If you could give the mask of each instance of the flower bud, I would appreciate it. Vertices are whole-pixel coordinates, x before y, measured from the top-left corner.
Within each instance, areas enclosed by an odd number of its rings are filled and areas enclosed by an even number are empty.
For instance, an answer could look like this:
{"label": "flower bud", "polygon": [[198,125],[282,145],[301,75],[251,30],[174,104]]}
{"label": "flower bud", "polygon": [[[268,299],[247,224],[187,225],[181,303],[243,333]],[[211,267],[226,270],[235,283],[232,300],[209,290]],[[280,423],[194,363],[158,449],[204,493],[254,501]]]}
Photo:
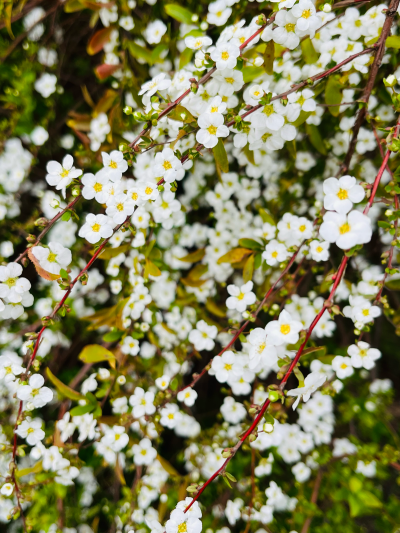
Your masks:
{"label": "flower bud", "polygon": [[324,14],[325,13],[330,13],[332,10],[332,8],[330,4],[329,3],[325,3],[323,7]]}

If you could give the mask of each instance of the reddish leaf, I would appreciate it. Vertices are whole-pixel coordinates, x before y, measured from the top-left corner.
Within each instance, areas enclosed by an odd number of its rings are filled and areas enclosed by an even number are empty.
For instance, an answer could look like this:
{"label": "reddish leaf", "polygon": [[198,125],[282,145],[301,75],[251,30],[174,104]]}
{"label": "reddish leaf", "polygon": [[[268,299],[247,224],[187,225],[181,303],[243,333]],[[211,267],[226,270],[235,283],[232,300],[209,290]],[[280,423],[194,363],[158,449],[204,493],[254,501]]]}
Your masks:
{"label": "reddish leaf", "polygon": [[93,55],[99,52],[103,49],[105,44],[109,42],[111,33],[113,31],[113,27],[111,26],[102,29],[96,32],[92,37],[89,42],[87,47],[87,51],[89,55]]}
{"label": "reddish leaf", "polygon": [[95,71],[96,75],[100,80],[104,80],[105,79],[111,75],[116,71],[122,67],[122,65],[121,64],[115,65],[103,64],[96,67]]}

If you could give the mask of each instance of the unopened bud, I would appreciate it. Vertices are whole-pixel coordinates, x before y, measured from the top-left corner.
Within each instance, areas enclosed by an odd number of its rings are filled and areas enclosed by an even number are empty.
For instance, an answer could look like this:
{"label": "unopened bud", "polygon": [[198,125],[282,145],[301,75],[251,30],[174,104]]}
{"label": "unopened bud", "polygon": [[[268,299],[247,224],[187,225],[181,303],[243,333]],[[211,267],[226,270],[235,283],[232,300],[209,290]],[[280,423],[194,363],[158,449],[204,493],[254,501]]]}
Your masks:
{"label": "unopened bud", "polygon": [[330,4],[329,3],[325,3],[323,7],[323,11],[326,13],[330,13],[332,10],[332,8]]}
{"label": "unopened bud", "polygon": [[76,197],[80,195],[81,193],[81,191],[79,187],[73,187],[71,192],[73,197]]}
{"label": "unopened bud", "polygon": [[131,115],[133,111],[131,106],[125,106],[123,109],[124,114],[129,115]]}
{"label": "unopened bud", "polygon": [[87,272],[83,272],[79,278],[80,282],[81,280],[82,285],[87,285],[89,277]]}
{"label": "unopened bud", "polygon": [[267,22],[266,16],[264,14],[260,14],[257,19],[256,24],[260,26],[264,26]]}
{"label": "unopened bud", "polygon": [[263,427],[263,431],[267,433],[272,433],[274,430],[274,425],[273,425],[269,423],[264,423]]}
{"label": "unopened bud", "polygon": [[44,217],[42,217],[38,219],[34,222],[34,225],[37,227],[43,227],[47,226],[47,225],[49,221]]}
{"label": "unopened bud", "polygon": [[36,241],[36,236],[35,236],[31,234],[29,234],[26,238],[26,240],[30,243],[35,243]]}

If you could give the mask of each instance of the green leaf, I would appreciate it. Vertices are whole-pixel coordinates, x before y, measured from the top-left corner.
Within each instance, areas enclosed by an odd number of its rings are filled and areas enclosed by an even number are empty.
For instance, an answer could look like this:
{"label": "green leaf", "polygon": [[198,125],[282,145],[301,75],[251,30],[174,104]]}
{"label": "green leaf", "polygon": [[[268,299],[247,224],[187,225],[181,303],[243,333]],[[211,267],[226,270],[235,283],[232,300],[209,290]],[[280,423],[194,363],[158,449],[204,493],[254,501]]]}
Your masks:
{"label": "green leaf", "polygon": [[229,165],[227,155],[224,144],[221,138],[218,138],[218,142],[216,146],[212,149],[213,151],[217,167],[218,167],[221,172],[226,173],[229,171]]}
{"label": "green leaf", "polygon": [[[118,256],[119,254],[124,253],[131,249],[131,245],[129,244],[124,244],[117,247],[116,248],[108,247],[104,248],[98,257],[100,259],[104,260],[108,260]],[[96,251],[97,250],[92,250],[90,252],[92,256]]]}
{"label": "green leaf", "polygon": [[327,348],[323,346],[322,347],[318,346],[314,347],[311,347],[304,350],[302,354],[302,359],[311,354],[313,355],[313,358],[318,358],[325,355],[327,350]]}
{"label": "green leaf", "polygon": [[357,495],[359,499],[363,502],[366,507],[380,508],[382,507],[382,503],[372,492],[368,491],[362,490]]}
{"label": "green leaf", "polygon": [[392,36],[390,36],[386,39],[385,46],[388,48],[400,49],[400,36],[394,35]]}
{"label": "green leaf", "polygon": [[187,24],[193,24],[193,19],[192,21],[193,14],[187,9],[177,4],[166,4],[164,7],[165,11],[169,16],[173,18],[179,22]]}
{"label": "green leaf", "polygon": [[340,104],[342,100],[342,85],[339,80],[341,76],[337,75],[335,76],[331,76],[328,80],[325,90],[325,103],[331,105],[335,104],[334,107],[328,107],[329,112],[335,117],[339,115],[340,111],[340,106],[336,104]]}
{"label": "green leaf", "polygon": [[265,73],[265,71],[264,67],[246,67],[242,69],[243,76],[243,80],[245,84],[250,82],[257,78],[262,77]]}
{"label": "green leaf", "polygon": [[213,300],[209,298],[206,302],[206,308],[209,312],[218,317],[224,318],[226,315],[226,311],[218,306]]}
{"label": "green leaf", "polygon": [[106,342],[114,342],[120,339],[122,335],[122,332],[120,331],[111,331],[103,336],[103,341]]}
{"label": "green leaf", "polygon": [[306,131],[309,136],[309,139],[312,145],[323,155],[327,155],[327,151],[320,133],[320,131],[318,127],[312,124],[306,124]]}
{"label": "green leaf", "polygon": [[306,112],[302,110],[301,109],[300,114],[296,121],[292,122],[291,124],[297,128],[298,127],[304,123],[307,119],[310,116],[311,112]]}
{"label": "green leaf", "polygon": [[350,494],[348,498],[348,500],[350,508],[350,517],[354,517],[358,516],[363,513],[364,507],[362,503],[355,495],[351,494]]}
{"label": "green leaf", "polygon": [[71,217],[71,212],[69,211],[67,211],[62,215],[61,220],[64,221],[69,221]]}
{"label": "green leaf", "polygon": [[108,350],[104,347],[100,345],[96,344],[92,344],[86,346],[81,352],[78,357],[82,362],[87,363],[96,363],[104,361],[108,361],[111,367],[115,369],[115,365],[116,359],[114,355]]}
{"label": "green leaf", "polygon": [[157,458],[160,463],[164,469],[165,470],[173,477],[181,477],[178,471],[172,466],[170,462],[165,459],[158,454],[157,453]]}
{"label": "green leaf", "polygon": [[165,43],[161,43],[156,46],[156,47],[151,53],[153,63],[162,62],[163,60],[162,55],[167,49],[168,51],[168,47]]}
{"label": "green leaf", "polygon": [[351,491],[356,493],[362,489],[363,484],[361,480],[357,477],[354,476],[350,478],[349,482],[349,486]]}
{"label": "green leaf", "polygon": [[254,254],[251,254],[247,259],[244,266],[243,271],[243,277],[244,283],[246,283],[251,280],[253,275],[254,269]]}
{"label": "green leaf", "polygon": [[199,261],[204,257],[205,253],[205,248],[201,248],[203,249],[199,249],[180,258],[177,258],[181,261],[192,263],[198,262]]}
{"label": "green leaf", "polygon": [[400,279],[393,279],[386,282],[385,285],[389,290],[393,290],[396,291],[400,290]]}
{"label": "green leaf", "polygon": [[255,240],[246,238],[244,238],[239,240],[239,246],[243,247],[244,248],[248,248],[254,250],[264,250],[264,246],[259,242]]}
{"label": "green leaf", "polygon": [[179,69],[185,68],[184,67],[188,64],[189,64],[193,56],[194,52],[195,51],[189,48],[185,48],[183,52],[180,54],[179,65]]}
{"label": "green leaf", "polygon": [[256,270],[261,267],[262,261],[262,255],[261,253],[258,253],[255,255],[254,268]]}
{"label": "green leaf", "polygon": [[268,423],[272,425],[274,425],[275,420],[273,416],[270,414],[266,412],[264,415],[264,419],[266,423]]}
{"label": "green leaf", "polygon": [[137,44],[132,41],[129,41],[128,45],[128,49],[131,55],[136,59],[140,59],[151,65],[153,64],[153,59],[152,54],[150,51],[143,47]]}
{"label": "green leaf", "polygon": [[70,412],[71,416],[81,416],[87,413],[89,413],[93,411],[96,407],[94,404],[88,403],[87,405],[74,407]]}
{"label": "green leaf", "polygon": [[301,48],[303,57],[306,64],[312,64],[316,63],[319,57],[319,55],[315,50],[311,40],[308,36],[305,40],[301,41]]}
{"label": "green leaf", "polygon": [[46,371],[46,376],[61,394],[66,397],[74,401],[85,400],[86,398],[78,392],[72,389],[60,381],[51,371],[47,366]]}
{"label": "green leaf", "polygon": [[271,39],[267,44],[264,53],[263,57],[264,59],[264,66],[265,70],[268,75],[272,75],[273,73],[273,66],[275,54],[275,50],[274,41]]}
{"label": "green leaf", "polygon": [[217,262],[218,264],[225,263],[238,263],[244,259],[244,258],[252,253],[252,251],[248,249],[242,248],[236,248],[232,250],[231,250],[219,258]]}

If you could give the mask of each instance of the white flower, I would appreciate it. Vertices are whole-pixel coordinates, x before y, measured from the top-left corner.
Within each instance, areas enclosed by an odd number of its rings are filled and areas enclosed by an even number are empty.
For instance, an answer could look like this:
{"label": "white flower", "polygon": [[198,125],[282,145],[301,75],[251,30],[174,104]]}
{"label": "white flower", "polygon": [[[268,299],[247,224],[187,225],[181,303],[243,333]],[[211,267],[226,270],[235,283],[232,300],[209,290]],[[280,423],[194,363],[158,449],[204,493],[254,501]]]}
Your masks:
{"label": "white flower", "polygon": [[233,44],[225,42],[225,43],[219,43],[211,53],[211,59],[216,62],[216,68],[219,70],[223,70],[227,68],[232,69],[236,66],[237,59],[240,55],[240,51],[239,47]]}
{"label": "white flower", "polygon": [[211,3],[208,6],[207,22],[210,24],[214,24],[217,26],[221,26],[225,24],[233,11],[229,6],[228,8],[225,0],[218,0]]}
{"label": "white flower", "polygon": [[97,243],[101,238],[107,238],[111,236],[113,232],[112,226],[113,222],[111,218],[105,215],[101,215],[87,214],[85,224],[80,228],[78,235],[93,244]]}
{"label": "white flower", "polygon": [[149,391],[145,392],[141,387],[136,387],[133,395],[129,399],[129,403],[133,408],[133,414],[134,418],[139,418],[145,415],[150,415],[154,413],[156,409],[154,405],[154,392]]}
{"label": "white flower", "polygon": [[123,173],[127,170],[128,166],[127,162],[124,160],[124,156],[122,152],[118,150],[115,150],[108,154],[105,152],[101,152],[104,168],[106,169],[108,178],[113,181],[117,181],[121,179]]}
{"label": "white flower", "polygon": [[28,385],[21,385],[17,390],[17,396],[20,400],[27,401],[31,402],[36,408],[41,407],[45,405],[53,399],[53,392],[47,387],[43,387],[44,382],[44,378],[39,374],[33,374],[29,380]]}
{"label": "white flower", "polygon": [[150,439],[144,438],[137,444],[133,445],[132,450],[134,457],[134,463],[137,465],[149,465],[153,463],[157,456],[157,452],[152,446]]}
{"label": "white flower", "polygon": [[256,299],[256,295],[252,292],[253,286],[253,281],[249,281],[240,287],[233,285],[228,285],[227,290],[230,295],[231,296],[227,298],[226,303],[228,309],[234,309],[241,313],[245,311],[247,306],[255,303]]}
{"label": "white flower", "polygon": [[222,114],[218,113],[203,113],[198,119],[198,124],[201,129],[197,132],[196,136],[196,140],[207,148],[212,148],[216,146],[218,142],[218,137],[227,137],[229,134],[229,130],[224,124],[224,119]]}
{"label": "white flower", "polygon": [[14,355],[10,352],[9,356],[5,354],[0,357],[0,379],[4,379],[5,383],[9,383],[10,382],[15,381],[16,377],[20,375],[24,371],[24,367],[19,363],[20,359],[18,356]]}
{"label": "white flower", "polygon": [[124,16],[119,19],[119,25],[123,28],[128,31],[132,30],[135,26],[133,18],[130,16]]}
{"label": "white flower", "polygon": [[211,366],[212,370],[215,375],[216,379],[221,383],[225,382],[234,375],[235,355],[232,351],[229,350],[224,352],[221,356],[217,356],[213,358]]}
{"label": "white flower", "polygon": [[357,463],[356,472],[360,473],[366,477],[373,478],[376,474],[376,461],[372,461],[368,463],[359,460]]}
{"label": "white flower", "polygon": [[30,136],[33,143],[37,146],[41,146],[48,140],[49,136],[48,132],[43,127],[39,126],[38,126],[31,132]]}
{"label": "white flower", "polygon": [[196,329],[193,329],[189,334],[189,341],[195,346],[196,350],[200,351],[205,350],[209,351],[213,349],[215,345],[214,339],[216,338],[218,331],[217,327],[213,325],[209,325],[203,320],[196,323]]}
{"label": "white flower", "polygon": [[352,319],[355,324],[360,324],[360,328],[365,324],[372,322],[374,318],[378,317],[381,313],[381,309],[377,306],[373,306],[370,301],[362,296],[349,296],[350,306],[345,306],[343,310],[343,314],[347,317]]}
{"label": "white flower", "polygon": [[299,338],[299,333],[303,328],[303,323],[293,319],[288,311],[284,310],[280,314],[278,320],[275,320],[268,323],[265,329],[270,343],[276,346],[279,346],[283,344],[295,344]]}
{"label": "white flower", "polygon": [[341,214],[347,214],[352,208],[354,203],[358,203],[362,201],[365,195],[364,189],[359,185],[357,185],[356,178],[348,175],[345,175],[338,179],[331,177],[324,181],[323,188],[325,196],[324,197],[324,205],[325,209],[335,211]]}
{"label": "white flower", "polygon": [[235,401],[233,397],[229,396],[224,399],[224,403],[221,407],[221,412],[223,416],[226,421],[232,424],[236,424],[243,420],[246,416],[246,410],[243,404]]}
{"label": "white flower", "polygon": [[286,260],[290,255],[285,245],[281,243],[274,239],[266,245],[265,251],[262,253],[262,257],[266,262],[269,266],[273,266]]}
{"label": "white flower", "polygon": [[159,378],[158,377],[155,381],[156,386],[161,390],[165,390],[168,388],[170,381],[170,380],[169,376],[164,375]]}
{"label": "white flower", "polygon": [[94,198],[101,204],[103,204],[107,201],[108,195],[106,191],[106,187],[109,182],[109,177],[108,177],[106,169],[102,169],[94,175],[91,173],[87,173],[82,176],[81,182],[84,186],[82,190],[82,195],[84,199],[90,200]]}
{"label": "white flower", "polygon": [[327,261],[329,257],[329,249],[330,243],[325,241],[312,240],[310,244],[310,254],[312,259],[318,262],[321,261]]}
{"label": "white flower", "polygon": [[320,25],[320,18],[316,14],[316,9],[313,3],[309,0],[300,0],[299,4],[294,5],[290,12],[297,19],[296,24],[296,29],[303,32],[311,33],[313,29],[315,30]]}
{"label": "white flower", "polygon": [[250,345],[249,354],[250,359],[249,366],[252,369],[256,368],[261,361],[264,365],[266,364],[271,367],[276,364],[278,358],[275,347],[269,344],[267,339],[266,330],[262,328],[256,328],[247,336],[247,341]]}
{"label": "white flower", "polygon": [[200,50],[203,48],[208,48],[211,44],[212,46],[212,39],[209,37],[205,36],[197,37],[189,36],[185,38],[185,46],[193,50]]}
{"label": "white flower", "polygon": [[71,251],[60,244],[55,242],[50,242],[47,248],[40,246],[36,246],[31,249],[33,254],[38,261],[41,268],[50,273],[56,275],[60,274],[61,269],[66,269],[72,260],[72,255]]}
{"label": "white flower", "polygon": [[57,190],[61,190],[64,198],[66,197],[66,188],[71,184],[72,180],[77,178],[82,174],[82,170],[76,169],[73,165],[74,161],[72,156],[68,154],[63,158],[62,165],[56,161],[52,161],[48,162],[46,168],[47,171],[46,180],[50,186],[55,186]]}
{"label": "white flower", "polygon": [[336,374],[339,379],[343,379],[352,375],[354,371],[352,366],[350,357],[336,356],[332,362],[332,367]]}
{"label": "white flower", "polygon": [[306,481],[310,478],[311,473],[311,469],[305,464],[302,462],[298,463],[292,467],[292,471],[295,476],[296,480],[297,481],[301,483],[302,483]]}
{"label": "white flower", "polygon": [[372,234],[371,221],[367,216],[358,211],[353,210],[347,215],[334,212],[328,212],[324,215],[323,222],[320,228],[320,236],[327,241],[331,243],[335,242],[338,247],[342,249],[347,250],[356,245],[367,243],[371,240]]}
{"label": "white flower", "polygon": [[380,358],[382,354],[379,349],[371,348],[369,344],[360,340],[358,343],[353,345],[349,346],[347,353],[351,356],[351,363],[354,368],[360,368],[362,367],[368,370],[372,369],[375,365],[375,361]]}
{"label": "white flower", "polygon": [[160,73],[151,80],[142,85],[139,95],[144,95],[144,94],[148,97],[150,97],[156,93],[156,92],[164,90],[168,88],[171,84],[171,80],[166,79],[166,73]]}
{"label": "white flower", "polygon": [[12,483],[5,483],[1,488],[0,493],[4,496],[11,496],[13,492],[14,487]]}
{"label": "white flower", "polygon": [[130,336],[126,336],[128,337],[125,337],[121,345],[121,350],[124,354],[128,354],[134,356],[138,354],[140,349],[139,343],[138,340]]}
{"label": "white flower", "polygon": [[54,74],[44,73],[37,81],[36,79],[34,86],[37,92],[39,92],[43,98],[47,98],[56,91],[57,78]]}
{"label": "white flower", "polygon": [[[37,418],[32,420],[29,416],[17,427],[16,433],[22,438],[26,439],[26,441],[29,445],[34,446],[39,442],[45,438],[45,432],[41,428],[42,424],[42,420]],[[36,407],[44,406],[44,404],[41,405]]]}
{"label": "white flower", "polygon": [[[291,50],[295,49],[298,45],[300,41],[299,36],[295,33],[296,19],[291,12],[281,9],[276,15],[274,23],[278,26],[272,31],[272,37],[275,42],[288,48]],[[267,26],[264,31],[262,37],[262,39],[265,31],[266,36],[270,33]]]}
{"label": "white flower", "polygon": [[183,402],[185,405],[190,407],[193,406],[198,396],[197,392],[193,389],[190,387],[186,387],[186,388],[178,393],[177,397],[178,401]]}
{"label": "white flower", "polygon": [[115,224],[121,224],[126,220],[128,216],[132,215],[135,209],[135,203],[127,194],[121,193],[113,196],[110,200],[107,205],[106,214],[112,219]]}
{"label": "white flower", "polygon": [[160,412],[161,416],[160,423],[165,427],[172,429],[178,424],[182,416],[177,405],[169,403],[163,408],[162,408]]}
{"label": "white flower", "polygon": [[19,277],[22,272],[22,268],[20,264],[11,262],[6,266],[0,266],[0,298],[7,298],[10,303],[18,303],[22,302],[23,294],[31,289],[31,283],[24,277]]}
{"label": "white flower", "polygon": [[301,397],[305,403],[308,401],[312,393],[316,391],[326,380],[326,375],[322,374],[318,372],[312,372],[308,374],[304,381],[304,386],[299,388],[293,389],[287,392],[287,396],[297,396],[297,400],[293,403],[293,411],[299,404]]}
{"label": "white flower", "polygon": [[145,30],[144,30],[143,34],[145,38],[149,44],[158,44],[163,36],[167,30],[167,26],[160,20],[156,20],[149,23]]}
{"label": "white flower", "polygon": [[315,111],[316,107],[316,103],[314,99],[313,100],[314,92],[309,89],[303,89],[302,91],[298,91],[289,95],[288,94],[288,99],[291,104],[298,106],[302,110],[306,112],[310,112]]}
{"label": "white flower", "polygon": [[158,178],[164,178],[165,183],[171,183],[176,180],[179,180],[183,178],[184,172],[181,161],[176,157],[173,150],[165,147],[163,151],[156,154],[155,158],[153,171],[155,176]]}
{"label": "white flower", "polygon": [[58,420],[56,424],[57,428],[60,432],[60,437],[63,442],[67,441],[69,437],[71,437],[74,432],[76,427],[74,423],[70,421],[71,416],[69,412],[66,412],[63,417],[62,419]]}

